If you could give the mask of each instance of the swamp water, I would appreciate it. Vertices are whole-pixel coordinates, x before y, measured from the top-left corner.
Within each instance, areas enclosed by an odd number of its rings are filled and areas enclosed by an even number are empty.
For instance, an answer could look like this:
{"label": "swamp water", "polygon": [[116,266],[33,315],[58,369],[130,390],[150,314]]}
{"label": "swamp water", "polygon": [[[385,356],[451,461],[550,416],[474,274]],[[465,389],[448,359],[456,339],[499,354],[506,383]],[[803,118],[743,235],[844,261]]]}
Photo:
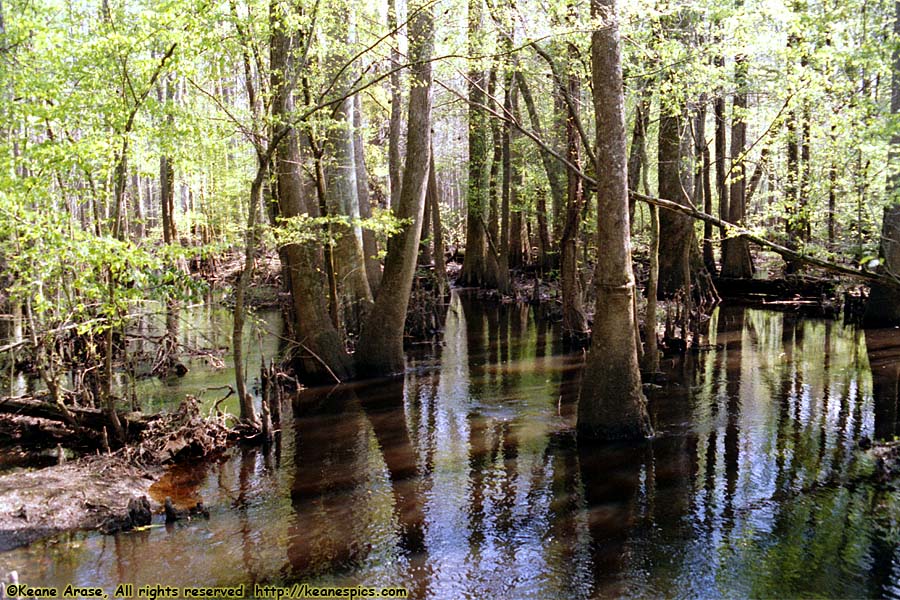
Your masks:
{"label": "swamp water", "polygon": [[[874,383],[864,333],[837,323],[760,310],[722,307],[713,316],[704,350],[676,363],[663,363],[671,383],[648,394],[657,437],[645,444],[580,449],[573,432],[582,354],[563,354],[556,326],[535,317],[529,307],[485,305],[454,294],[441,346],[415,348],[405,377],[303,391],[294,401],[294,418],[285,420],[278,442],[268,451],[238,447],[223,459],[172,469],[154,489],[158,501],[167,495],[186,505],[202,498],[212,518],[112,536],[74,533],[0,555],[0,571],[16,569],[28,585],[103,585],[109,593],[119,583],[184,586],[301,582],[322,586],[403,586],[416,598],[746,597],[761,596],[900,597],[900,498],[854,479],[868,467],[855,447],[861,438],[894,435],[898,386],[878,370]],[[900,345],[900,332],[890,332],[888,344]],[[182,385],[221,385],[192,379]],[[195,393],[175,386],[170,395]],[[207,376],[228,379],[224,370]],[[190,375],[203,378],[196,365]]]}

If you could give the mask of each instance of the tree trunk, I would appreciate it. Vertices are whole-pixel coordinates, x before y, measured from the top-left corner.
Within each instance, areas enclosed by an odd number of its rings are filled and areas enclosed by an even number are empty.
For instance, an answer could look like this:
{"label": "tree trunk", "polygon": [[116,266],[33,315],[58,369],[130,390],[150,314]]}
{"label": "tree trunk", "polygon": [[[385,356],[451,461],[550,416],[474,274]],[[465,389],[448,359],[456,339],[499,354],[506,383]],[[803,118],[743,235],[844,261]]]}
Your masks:
{"label": "tree trunk", "polygon": [[[329,128],[326,140],[326,203],[330,215],[342,215],[358,222],[360,216],[352,122],[353,102],[348,97],[336,113],[337,125]],[[339,285],[340,313],[347,332],[357,334],[367,312],[371,309],[373,299],[366,274],[365,257],[362,246],[362,232],[359,225],[335,223],[332,228],[337,236],[334,246],[335,274]]]}
{"label": "tree trunk", "polygon": [[420,238],[431,158],[431,113],[432,109],[431,86],[432,76],[430,63],[434,41],[432,10],[428,3],[419,7],[410,23],[410,36],[411,80],[416,83],[410,89],[407,140],[407,153],[399,204],[394,210],[396,217],[412,221],[389,241],[381,289],[373,309],[364,324],[356,354],[357,365],[361,373],[374,376],[388,375],[404,370],[403,334],[409,298],[416,266],[417,251]]}
{"label": "tree trunk", "polygon": [[429,166],[428,187],[428,193],[431,197],[427,203],[431,208],[431,217],[434,242],[433,246],[435,283],[440,297],[445,298],[449,288],[445,258],[445,250],[440,211],[440,192],[436,181],[433,150]]}
{"label": "tree trunk", "polygon": [[[647,129],[649,125],[653,91],[649,82],[644,82],[640,91],[640,95],[636,104],[631,146],[628,163],[628,180],[629,190],[637,191],[641,180],[641,174],[642,168],[646,169],[648,165],[642,164],[643,155],[642,150],[645,146]],[[629,214],[630,222],[634,224],[635,199],[629,196]]]}
{"label": "tree trunk", "polygon": [[[887,187],[888,205],[884,208],[881,246],[880,250],[882,262],[880,270],[896,276],[900,274],[900,171],[898,167],[900,163],[900,134],[896,133],[891,137],[888,158],[888,182]],[[871,291],[865,317],[866,324],[874,325],[900,325],[900,288],[881,285],[873,285]],[[896,118],[900,111],[900,47],[895,46],[893,57],[891,87],[891,115]],[[895,6],[894,39],[900,39],[900,1],[896,1]]]}
{"label": "tree trunk", "polygon": [[[685,172],[682,161],[682,130],[684,122],[684,114],[679,108],[673,113],[663,108],[660,118],[658,146],[658,188],[660,197],[685,205],[690,205],[690,200],[685,191],[690,188],[690,174]],[[665,296],[673,295],[684,286],[683,271],[684,257],[690,254],[696,243],[692,220],[686,216],[665,211],[660,216],[660,293]]]}
{"label": "tree trunk", "polygon": [[[723,90],[720,90],[714,101],[715,142],[716,190],[719,206],[719,218],[724,221],[728,220],[729,211],[728,202],[728,190],[726,186],[726,132],[725,109],[726,104]],[[715,66],[720,69],[724,69],[724,59],[721,55],[715,58]],[[724,228],[719,228],[720,238],[723,247],[727,233]]]}
{"label": "tree trunk", "polygon": [[[704,211],[708,214],[713,214],[713,199],[710,175],[711,169],[711,159],[709,145],[704,141],[702,152],[702,184],[704,204]],[[703,251],[703,262],[706,268],[710,273],[715,274],[717,269],[712,243],[713,237],[713,229],[710,223],[704,221],[704,229],[702,249]]]}
{"label": "tree trunk", "polygon": [[[578,254],[577,241],[584,195],[583,179],[571,169],[566,169],[567,177],[567,201],[564,226],[561,235],[561,260],[560,271],[563,308],[563,337],[577,343],[586,340],[589,330],[582,302],[582,291],[578,274]],[[567,147],[566,151],[569,162],[581,169],[580,137],[575,124],[576,114],[568,114],[565,125]],[[579,78],[573,73],[568,76],[567,91],[569,98],[578,98],[580,94]],[[578,60],[573,47],[569,46],[569,58],[573,63]],[[641,118],[640,113],[636,118]]]}
{"label": "tree trunk", "polygon": [[645,371],[651,374],[659,372],[659,357],[657,331],[657,304],[659,269],[659,207],[650,205],[651,221],[650,261],[649,273],[647,285],[647,301],[644,325],[645,350],[643,360],[643,367]]}
{"label": "tree trunk", "polygon": [[[797,113],[797,109],[792,109],[787,118],[787,182],[785,186],[786,190],[786,221],[785,226],[787,237],[787,247],[793,250],[800,250],[807,230],[807,218],[805,203],[806,199],[802,196],[803,179],[799,154],[800,150],[800,120]],[[792,259],[785,259],[785,274],[792,274],[798,272],[802,267],[802,263]],[[796,33],[792,33],[788,40],[788,51],[797,47],[801,41]]]}
{"label": "tree trunk", "polygon": [[[392,208],[399,200],[401,188],[401,160],[400,143],[402,123],[402,96],[400,71],[396,70],[390,76],[391,107],[389,122],[389,138],[388,165],[390,190],[389,201]],[[398,28],[399,0],[389,0],[388,17],[388,29],[393,32]],[[390,55],[390,65],[392,69],[398,69],[400,65],[399,40],[399,32],[394,32],[392,36],[392,41]]]}
{"label": "tree trunk", "polygon": [[[281,250],[289,276],[293,315],[293,337],[297,347],[292,359],[300,382],[308,383],[341,382],[353,377],[352,362],[344,347],[343,342],[329,314],[326,293],[322,274],[325,270],[322,248],[315,244],[290,244]],[[291,131],[285,138],[274,157],[274,168],[279,212],[285,219],[306,214],[314,218],[320,214],[314,191],[302,176],[300,169],[303,159],[297,134]],[[271,83],[273,116],[284,122],[293,111],[292,85],[298,70],[292,62],[296,41],[285,33],[284,26],[273,26],[270,61],[272,69]]]}
{"label": "tree trunk", "polygon": [[[745,113],[747,106],[746,81],[747,69],[746,56],[740,55],[735,58],[735,78],[736,90],[734,96],[732,121],[731,178],[728,221],[737,225],[743,226],[746,209],[746,163],[744,155],[746,140],[746,131],[747,127]],[[752,278],[754,270],[749,249],[749,242],[742,236],[724,238],[723,244],[721,276],[733,278]]]}
{"label": "tree trunk", "polygon": [[[372,210],[369,189],[368,173],[365,162],[363,141],[361,133],[364,125],[359,94],[354,96],[354,143],[359,209],[360,216],[364,219],[372,218]],[[372,295],[376,294],[380,284],[381,276],[381,264],[377,257],[377,244],[374,230],[363,228],[362,233],[362,242],[364,254],[366,274]]]}
{"label": "tree trunk", "polygon": [[[566,190],[562,170],[558,168],[559,161],[542,147],[540,153],[544,169],[547,176],[551,195],[551,204],[563,206],[565,202]],[[517,71],[516,75],[519,89],[531,122],[533,131],[539,139],[545,139],[539,115],[533,98],[524,75],[521,71]],[[548,228],[546,237],[549,241],[550,237]],[[543,213],[546,219],[546,208]],[[550,263],[554,262],[551,257]]]}
{"label": "tree trunk", "polygon": [[[177,239],[177,234],[174,219],[174,168],[170,157],[163,155],[160,159],[160,204],[162,219],[163,239],[165,244],[175,243]],[[174,98],[174,87],[169,76],[160,82],[158,90],[158,96],[161,102],[171,103]],[[170,128],[173,124],[173,116],[170,110],[165,119]]]}
{"label": "tree trunk", "polygon": [[[486,78],[484,72],[476,68],[468,73],[469,111],[468,135],[469,147],[469,175],[468,180],[465,258],[458,282],[464,286],[495,288],[499,287],[499,267],[496,257],[489,247],[487,228],[489,201],[489,143],[490,127],[483,107],[486,103]],[[481,35],[482,17],[481,0],[469,0],[468,10],[469,30],[469,51],[474,56],[480,54],[482,49],[478,39]]]}
{"label": "tree trunk", "polygon": [[592,0],[591,11],[594,18],[603,17],[604,26],[593,31],[591,45],[592,73],[597,132],[596,171],[605,174],[597,183],[598,213],[598,253],[594,280],[597,294],[592,347],[583,376],[578,405],[578,428],[580,436],[590,439],[605,440],[640,438],[651,432],[638,366],[633,307],[635,286],[631,263],[627,178],[625,119],[619,32],[614,0]]}

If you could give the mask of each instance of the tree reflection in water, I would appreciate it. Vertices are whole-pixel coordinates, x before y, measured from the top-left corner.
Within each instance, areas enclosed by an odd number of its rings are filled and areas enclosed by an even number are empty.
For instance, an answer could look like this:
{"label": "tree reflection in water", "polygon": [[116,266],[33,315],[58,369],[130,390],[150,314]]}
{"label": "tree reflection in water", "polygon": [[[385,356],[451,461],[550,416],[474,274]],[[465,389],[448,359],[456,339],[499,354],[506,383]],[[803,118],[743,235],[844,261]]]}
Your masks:
{"label": "tree reflection in water", "polygon": [[575,405],[583,361],[582,352],[563,354],[557,324],[527,306],[486,304],[454,293],[440,347],[415,350],[405,377],[306,390],[298,395],[277,444],[266,454],[252,448],[237,450],[225,461],[207,463],[173,493],[202,500],[213,509],[211,521],[108,538],[81,535],[77,548],[48,543],[0,555],[0,566],[40,574],[30,584],[153,582],[305,582],[315,585],[404,585],[416,598],[576,598],[622,596],[896,596],[900,565],[894,524],[900,519],[900,500],[856,477],[867,468],[856,446],[862,437],[891,437],[896,434],[900,340],[895,330],[863,333],[835,322],[802,319],[795,315],[742,308],[720,308],[709,323],[700,351],[666,364],[669,383],[648,393],[656,437],[638,446],[580,446],[574,432]]}

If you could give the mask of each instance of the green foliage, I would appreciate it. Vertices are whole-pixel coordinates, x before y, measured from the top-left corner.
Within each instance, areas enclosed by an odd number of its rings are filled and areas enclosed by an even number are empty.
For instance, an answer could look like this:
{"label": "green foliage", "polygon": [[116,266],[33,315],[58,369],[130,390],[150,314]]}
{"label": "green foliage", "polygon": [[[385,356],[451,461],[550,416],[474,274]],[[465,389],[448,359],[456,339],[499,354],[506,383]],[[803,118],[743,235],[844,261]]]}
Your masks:
{"label": "green foliage", "polygon": [[312,217],[305,213],[294,217],[278,219],[278,226],[272,229],[276,243],[279,247],[294,244],[334,245],[340,236],[349,234],[355,226],[372,231],[381,239],[385,240],[401,231],[412,220],[396,218],[391,211],[374,208],[372,218],[354,218],[344,215],[335,215]]}

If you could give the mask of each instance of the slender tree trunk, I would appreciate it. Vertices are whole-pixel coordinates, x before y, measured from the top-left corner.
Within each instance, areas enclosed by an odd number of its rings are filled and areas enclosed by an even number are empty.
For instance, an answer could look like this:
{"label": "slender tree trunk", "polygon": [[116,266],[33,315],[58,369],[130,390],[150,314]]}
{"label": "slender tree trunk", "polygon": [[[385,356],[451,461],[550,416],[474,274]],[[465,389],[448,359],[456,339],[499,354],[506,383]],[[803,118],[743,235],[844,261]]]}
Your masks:
{"label": "slender tree trunk", "polygon": [[[837,169],[836,159],[832,157],[829,167],[828,176],[829,180],[828,189],[828,215],[827,219],[828,235],[828,249],[832,252],[835,248],[836,235],[835,220],[837,193]],[[831,153],[835,152],[837,147],[836,138],[836,124],[832,124],[831,131]]]}
{"label": "slender tree trunk", "polygon": [[[803,182],[802,167],[800,159],[801,127],[797,109],[793,108],[790,112],[787,119],[787,182],[785,186],[786,190],[786,221],[787,247],[794,251],[800,249],[806,235],[808,218],[805,205],[806,199],[802,195]],[[798,272],[802,267],[802,263],[792,259],[785,259],[785,274],[792,274]],[[796,32],[789,35],[788,44],[789,51],[797,47],[801,41]]]}
{"label": "slender tree trunk", "polygon": [[[638,190],[642,169],[648,166],[642,164],[642,154],[641,149],[646,145],[646,136],[649,125],[653,91],[649,81],[645,81],[640,91],[639,99],[636,104],[631,146],[628,163],[628,180],[629,190]],[[634,224],[635,199],[630,195],[629,200],[629,211],[630,223]]]}
{"label": "slender tree trunk", "polygon": [[235,291],[235,300],[232,337],[232,346],[233,364],[235,372],[236,391],[239,399],[241,420],[250,423],[258,423],[252,398],[247,391],[243,359],[243,330],[245,319],[245,299],[254,268],[254,257],[256,249],[256,219],[262,195],[262,189],[265,175],[268,170],[268,159],[258,158],[257,173],[251,185],[248,212],[244,264]]}
{"label": "slender tree trunk", "polygon": [[439,296],[444,299],[449,289],[445,257],[445,249],[440,211],[440,191],[437,185],[434,162],[433,149],[431,153],[432,158],[429,164],[428,193],[431,197],[428,204],[431,208],[431,215],[434,243],[434,277]]}
{"label": "slender tree trunk", "polygon": [[592,33],[591,61],[597,132],[596,171],[606,175],[598,180],[598,246],[603,249],[598,254],[594,280],[597,294],[592,347],[583,376],[578,405],[578,430],[581,438],[606,440],[643,437],[651,432],[638,366],[633,309],[635,286],[631,263],[624,99],[621,62],[621,48],[614,0],[591,0],[592,18],[603,18],[603,26]]}
{"label": "slender tree trunk", "polygon": [[[501,122],[497,119],[490,119],[492,146],[493,151],[491,161],[489,180],[489,208],[488,231],[491,241],[495,244],[499,243],[500,227],[500,197],[502,190],[501,170],[502,166],[502,141]],[[493,110],[498,110],[493,98],[497,97],[497,85],[498,81],[497,66],[493,65],[490,74],[488,92],[488,101]]]}
{"label": "slender tree trunk", "polygon": [[[563,336],[574,342],[586,341],[589,330],[586,316],[583,309],[582,291],[578,274],[578,254],[577,241],[584,198],[583,179],[570,169],[566,169],[567,177],[567,201],[564,226],[561,235],[561,286],[563,306]],[[581,166],[580,137],[575,124],[576,114],[569,114],[565,124],[567,147],[566,146],[567,159],[580,170]],[[570,98],[578,98],[580,94],[580,83],[576,74],[572,73],[568,76],[567,91]],[[577,62],[577,52],[570,44],[568,48],[570,62]]]}
{"label": "slender tree trunk", "polygon": [[644,371],[652,374],[659,371],[659,357],[657,331],[657,304],[659,269],[659,207],[650,205],[651,234],[650,245],[650,263],[647,287],[647,301],[644,325],[645,350],[643,360]]}
{"label": "slender tree trunk", "polygon": [[[364,219],[372,218],[372,211],[367,168],[366,169],[362,132],[364,125],[359,94],[354,97],[354,116],[353,120],[354,132],[354,147],[357,178],[357,191],[360,216]],[[377,257],[378,250],[375,234],[371,229],[363,228],[362,233],[362,244],[364,253],[365,267],[366,274],[372,295],[376,294],[381,281],[381,264]]]}
{"label": "slender tree trunk", "polygon": [[[464,263],[459,278],[460,285],[488,288],[499,288],[499,267],[496,257],[489,247],[487,226],[489,202],[489,142],[490,128],[485,111],[481,107],[486,105],[486,74],[476,66],[468,74],[469,111],[468,135],[469,145],[469,176],[467,198],[466,243]],[[475,57],[483,51],[478,40],[482,33],[482,13],[481,0],[469,0],[468,8],[469,32],[469,52]]]}
{"label": "slender tree trunk", "polygon": [[[540,153],[543,167],[548,179],[552,204],[565,205],[566,189],[562,171],[558,167],[559,161],[542,147]],[[519,91],[526,107],[533,130],[538,138],[545,139],[543,129],[536,106],[525,76],[521,71],[517,71],[516,76]]]}
{"label": "slender tree trunk", "polygon": [[[510,292],[510,226],[512,183],[512,152],[511,148],[512,128],[508,123],[504,121],[501,133],[502,187],[501,191],[500,228],[499,250],[498,257],[499,263],[498,268],[504,292]],[[517,93],[514,75],[511,73],[506,79],[504,94],[504,109],[507,114],[513,114],[514,97]]]}
{"label": "slender tree trunk", "polygon": [[[711,181],[710,175],[711,171],[711,159],[709,145],[704,141],[702,152],[702,184],[704,204],[704,211],[708,214],[713,214],[713,199]],[[702,249],[703,251],[703,261],[706,268],[710,273],[715,274],[717,269],[712,242],[713,240],[713,229],[712,224],[708,222],[704,222],[704,229]]]}
{"label": "slender tree trunk", "polygon": [[432,211],[431,203],[434,197],[429,187],[425,197],[424,215],[421,231],[421,237],[419,245],[418,258],[418,264],[424,267],[428,267],[432,264],[433,258],[431,231],[431,225],[432,221],[431,217]]}
{"label": "slender tree trunk", "polygon": [[[390,55],[390,67],[395,70],[390,77],[391,106],[389,124],[389,147],[388,158],[390,193],[389,200],[392,207],[399,201],[401,187],[401,160],[400,143],[402,124],[402,95],[400,71],[396,69],[400,66],[399,37],[398,33],[393,33]],[[388,17],[388,27],[390,31],[394,31],[398,28],[399,0],[389,0]]]}
{"label": "slender tree trunk", "polygon": [[[719,204],[719,218],[724,221],[728,220],[729,211],[728,192],[726,184],[726,135],[727,137],[725,114],[726,103],[723,91],[720,90],[714,101],[715,141],[716,191]],[[719,69],[724,69],[724,58],[718,55],[715,60],[715,66]],[[723,227],[719,231],[722,248],[724,248],[724,243],[727,233]]]}
{"label": "slender tree trunk", "polygon": [[410,91],[407,140],[407,155],[399,204],[394,208],[396,216],[401,219],[410,219],[410,223],[389,241],[381,289],[374,307],[363,326],[356,355],[357,364],[361,373],[378,376],[400,372],[404,369],[403,334],[410,292],[415,272],[418,246],[420,238],[431,158],[431,114],[432,108],[431,87],[432,77],[430,61],[434,43],[432,8],[428,3],[419,7],[410,24],[410,36],[411,80],[415,82]]}
{"label": "slender tree trunk", "polygon": [[[162,219],[163,239],[165,244],[175,243],[177,236],[174,218],[174,169],[171,158],[164,154],[160,158],[159,178],[160,182],[160,206]],[[174,87],[171,76],[161,79],[158,89],[158,98],[170,105],[174,99]],[[170,109],[166,117],[168,127],[173,127],[173,117]]]}

